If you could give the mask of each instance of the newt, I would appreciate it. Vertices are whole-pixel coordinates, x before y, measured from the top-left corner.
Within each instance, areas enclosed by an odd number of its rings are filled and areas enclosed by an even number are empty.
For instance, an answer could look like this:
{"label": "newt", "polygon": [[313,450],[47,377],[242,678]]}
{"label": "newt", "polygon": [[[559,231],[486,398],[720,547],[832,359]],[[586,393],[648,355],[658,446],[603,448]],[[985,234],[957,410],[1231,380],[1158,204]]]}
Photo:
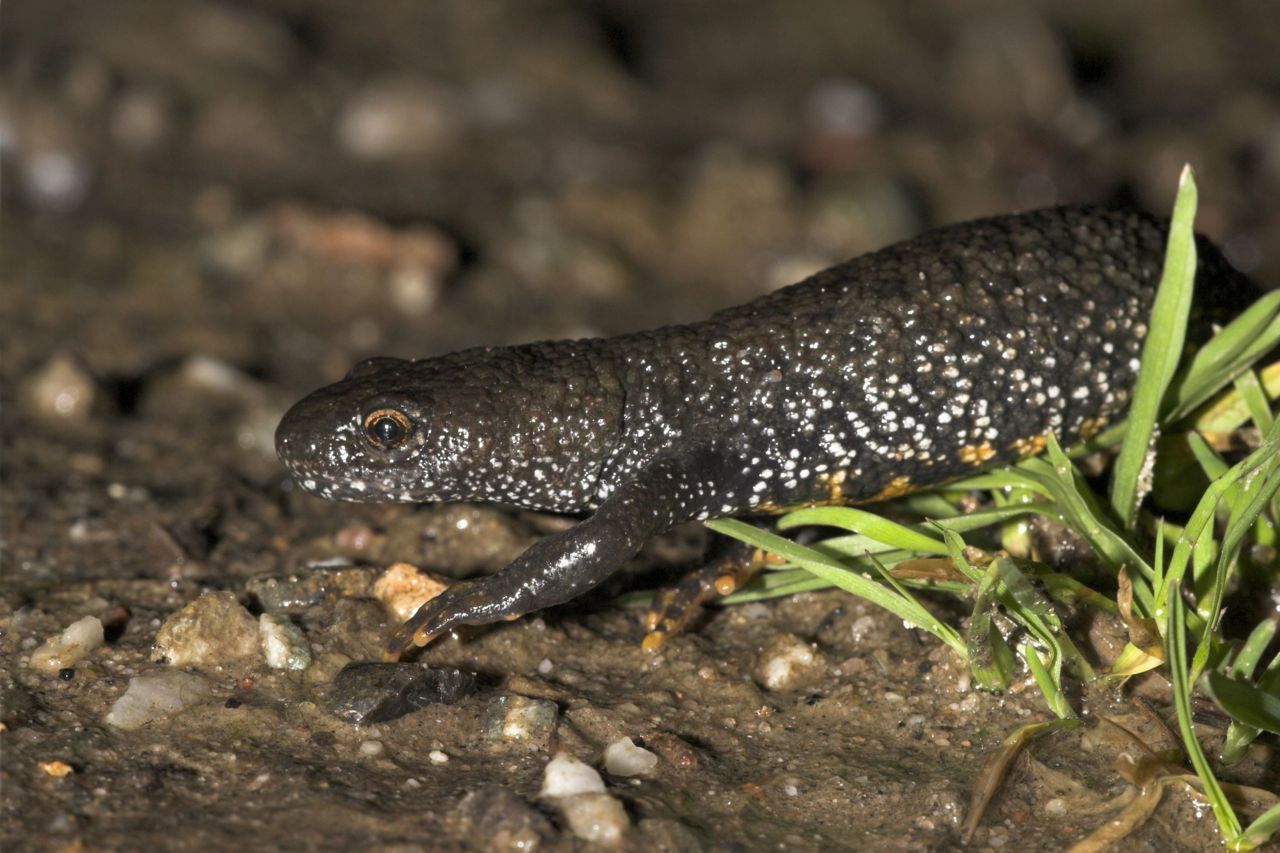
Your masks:
{"label": "newt", "polygon": [[[589,513],[581,523],[537,541],[499,574],[455,585],[420,608],[391,641],[390,657],[463,624],[491,623],[568,601],[598,585],[637,553],[646,540],[680,523],[816,503],[868,504],[1037,453],[1051,432],[1066,445],[1090,437],[1122,414],[1130,398],[1164,255],[1166,223],[1130,208],[1058,207],[946,226],[837,265],[795,284],[699,322],[603,338],[475,348],[421,360],[374,358],[357,364],[343,380],[311,393],[287,411],[275,435],[279,458],[304,489],[325,498],[365,502],[483,501],[559,513]],[[1199,237],[1194,329],[1242,309],[1256,290],[1206,238]]]}

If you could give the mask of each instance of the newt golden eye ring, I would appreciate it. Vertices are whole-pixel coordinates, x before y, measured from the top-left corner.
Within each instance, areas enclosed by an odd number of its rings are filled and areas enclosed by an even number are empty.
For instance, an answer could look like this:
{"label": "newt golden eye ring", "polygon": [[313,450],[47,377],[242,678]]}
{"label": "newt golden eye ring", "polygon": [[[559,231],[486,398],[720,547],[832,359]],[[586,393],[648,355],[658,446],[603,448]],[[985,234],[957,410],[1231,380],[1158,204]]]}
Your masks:
{"label": "newt golden eye ring", "polygon": [[373,411],[365,417],[363,426],[368,440],[378,448],[389,449],[401,443],[412,433],[413,425],[410,419],[402,412],[393,408],[381,408]]}

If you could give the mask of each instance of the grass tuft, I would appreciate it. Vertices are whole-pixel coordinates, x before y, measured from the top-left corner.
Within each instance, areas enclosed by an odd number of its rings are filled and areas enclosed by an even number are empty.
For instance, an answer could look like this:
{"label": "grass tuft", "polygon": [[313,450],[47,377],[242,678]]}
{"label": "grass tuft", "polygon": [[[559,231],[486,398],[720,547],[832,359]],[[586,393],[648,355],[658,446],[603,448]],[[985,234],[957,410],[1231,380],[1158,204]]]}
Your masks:
{"label": "grass tuft", "polygon": [[[1219,782],[1191,724],[1191,694],[1198,688],[1231,719],[1221,760],[1229,765],[1262,733],[1280,733],[1280,652],[1258,672],[1277,632],[1277,622],[1266,618],[1238,638],[1223,632],[1229,588],[1271,584],[1280,565],[1280,438],[1280,363],[1258,363],[1280,345],[1280,291],[1268,293],[1195,352],[1183,353],[1197,262],[1193,230],[1197,189],[1189,167],[1180,179],[1165,259],[1129,415],[1083,447],[1064,451],[1050,435],[1045,455],[882,505],[883,512],[844,507],[804,508],[780,518],[777,528],[828,527],[840,533],[806,546],[733,519],[712,520],[707,526],[775,554],[782,561],[726,602],[756,600],[835,586],[869,601],[940,639],[965,661],[982,689],[1004,690],[1025,666],[1043,695],[1048,709],[1064,721],[1076,717],[1065,682],[1115,685],[1140,672],[1161,667],[1168,673],[1182,741],[1195,772],[1153,761],[1143,770],[1153,781],[1143,800],[1089,840],[1086,847],[1140,827],[1166,787],[1203,792],[1231,849],[1251,850],[1280,830],[1280,799],[1266,792]],[[1090,544],[1105,572],[1089,582],[1056,572],[1029,553],[1024,522],[1036,515],[1064,524]],[[1120,615],[1129,631],[1129,643],[1107,672],[1095,672],[1065,632],[1058,610],[1063,605],[1092,607]],[[1105,495],[1095,491],[1073,462],[1083,451],[1117,449]],[[920,592],[968,601],[969,618],[962,631],[933,614]],[[1152,483],[1174,483],[1188,499],[1182,512],[1161,518]],[[1003,772],[983,773],[981,802],[989,802]],[[985,509],[966,512],[975,491],[984,495]],[[1236,810],[1255,820],[1243,829]],[[1010,740],[1019,750],[1028,737],[1015,735]]]}

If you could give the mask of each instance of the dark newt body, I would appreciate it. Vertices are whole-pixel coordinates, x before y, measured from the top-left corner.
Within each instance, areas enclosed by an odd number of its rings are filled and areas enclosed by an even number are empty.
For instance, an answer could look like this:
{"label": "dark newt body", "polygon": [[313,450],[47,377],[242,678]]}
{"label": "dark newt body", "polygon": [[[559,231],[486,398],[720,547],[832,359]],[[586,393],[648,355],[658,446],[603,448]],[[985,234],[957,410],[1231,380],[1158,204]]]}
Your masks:
{"label": "dark newt body", "polygon": [[[861,503],[889,497],[1037,452],[1050,431],[1066,444],[1094,433],[1121,412],[1129,400],[1164,251],[1164,225],[1134,210],[1057,208],[951,226],[846,262],[789,287],[699,323],[604,339],[473,349],[422,361],[375,359],[357,366],[346,379],[306,397],[287,414],[276,435],[279,455],[303,487],[324,497],[361,501],[484,500],[543,510],[595,513],[567,531],[542,539],[500,574],[455,587],[423,607],[406,628],[421,644],[456,624],[490,622],[569,600],[603,580],[653,536],[680,522],[814,502]],[[1253,289],[1206,240],[1199,239],[1198,317],[1224,316],[1244,305]]]}

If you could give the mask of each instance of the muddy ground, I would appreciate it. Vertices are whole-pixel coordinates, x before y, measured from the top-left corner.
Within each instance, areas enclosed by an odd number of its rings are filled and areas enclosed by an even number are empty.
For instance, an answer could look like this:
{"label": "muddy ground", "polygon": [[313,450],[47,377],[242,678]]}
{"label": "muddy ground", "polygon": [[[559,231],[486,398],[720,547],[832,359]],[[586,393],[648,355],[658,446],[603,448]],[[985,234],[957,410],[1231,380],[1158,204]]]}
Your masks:
{"label": "muddy ground", "polygon": [[[562,520],[492,507],[337,505],[301,494],[274,460],[271,431],[287,404],[369,355],[427,356],[474,344],[602,334],[691,319],[937,223],[1064,201],[1122,200],[1167,211],[1181,163],[1195,163],[1202,184],[1200,222],[1238,265],[1274,286],[1280,279],[1280,22],[1268,3],[1051,3],[313,2],[42,2],[6,3],[0,16],[0,275],[3,281],[3,578],[0,582],[0,689],[4,690],[0,846],[17,849],[577,849],[589,846],[560,805],[539,795],[547,762],[562,751],[600,770],[605,746],[627,736],[658,757],[639,775],[604,774],[620,845],[633,850],[951,849],[959,846],[971,784],[988,752],[1020,724],[1051,716],[1028,682],[1001,697],[974,691],[964,668],[934,640],[836,591],[710,611],[656,657],[640,650],[642,610],[618,606],[619,593],[652,587],[698,561],[705,534],[681,529],[653,543],[619,581],[575,605],[433,645],[419,659],[477,674],[473,694],[361,727],[334,713],[334,677],[346,662],[377,659],[394,619],[369,595],[369,581],[398,560],[455,578],[493,570]],[[1132,695],[1078,697],[1086,725],[1036,742],[973,839],[975,849],[1061,849],[1104,822],[1132,791],[1111,766],[1132,744],[1099,718],[1114,717],[1158,746],[1164,735]],[[1174,789],[1127,846],[1135,850],[1211,850],[1219,844],[1211,815]],[[231,594],[212,652],[183,666],[154,649],[161,626],[207,591]],[[126,730],[106,716],[137,677],[193,673],[186,706]],[[229,638],[267,612],[297,627],[311,662],[303,669],[272,669],[258,648],[234,650]],[[102,645],[49,665],[40,645],[87,615],[104,624]],[[1272,743],[1262,741],[1229,779],[1274,782]],[[1116,626],[1077,625],[1104,658]],[[800,662],[777,682],[764,664],[788,653]],[[1167,691],[1155,680],[1141,689],[1167,718]]]}

